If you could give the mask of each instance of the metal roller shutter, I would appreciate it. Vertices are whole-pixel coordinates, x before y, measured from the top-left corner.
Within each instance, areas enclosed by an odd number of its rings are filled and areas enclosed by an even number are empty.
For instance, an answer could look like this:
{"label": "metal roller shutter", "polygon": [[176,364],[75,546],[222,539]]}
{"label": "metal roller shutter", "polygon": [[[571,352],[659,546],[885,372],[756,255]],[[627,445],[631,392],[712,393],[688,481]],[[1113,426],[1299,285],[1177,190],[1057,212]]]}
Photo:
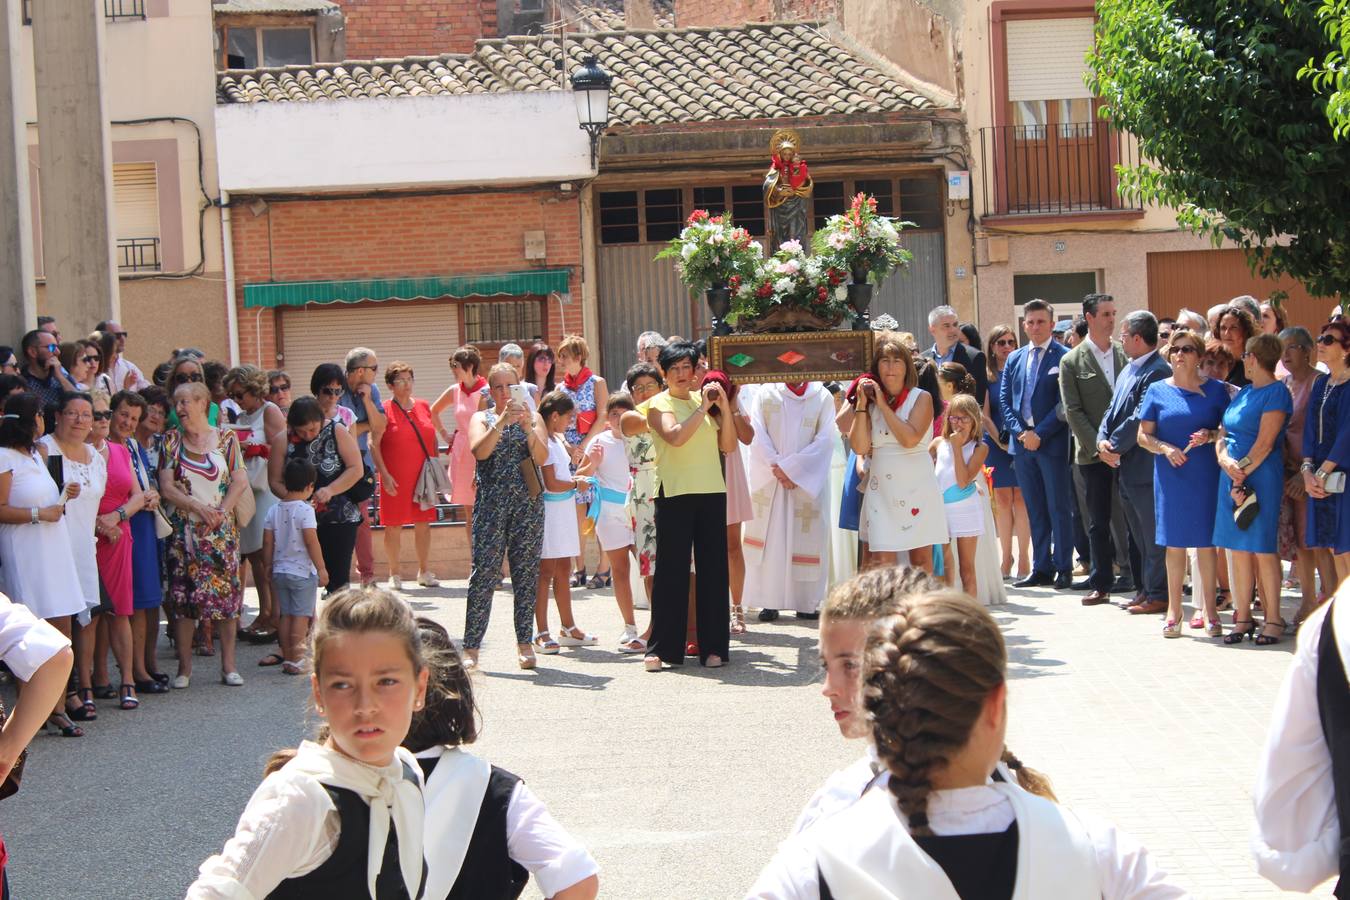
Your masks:
{"label": "metal roller shutter", "polygon": [[1087,69],[1085,56],[1092,49],[1094,21],[1091,17],[1075,18],[1019,20],[1008,21],[1006,25],[1008,99],[1012,101],[1051,100],[1091,98],[1091,93],[1083,79]]}
{"label": "metal roller shutter", "polygon": [[121,239],[136,239],[159,238],[159,226],[156,164],[152,163],[127,163],[113,165],[113,171],[116,238]]}
{"label": "metal roller shutter", "polygon": [[391,301],[375,304],[351,305],[315,305],[286,309],[282,315],[282,367],[289,373],[294,385],[293,397],[308,394],[310,377],[319,363],[332,362],[342,365],[349,350],[360,345],[375,350],[381,367],[376,382],[386,399],[389,392],[383,378],[387,366],[398,359],[412,366],[415,374],[414,395],[431,403],[453,382],[448,359],[458,346],[458,304],[447,301],[420,303]]}

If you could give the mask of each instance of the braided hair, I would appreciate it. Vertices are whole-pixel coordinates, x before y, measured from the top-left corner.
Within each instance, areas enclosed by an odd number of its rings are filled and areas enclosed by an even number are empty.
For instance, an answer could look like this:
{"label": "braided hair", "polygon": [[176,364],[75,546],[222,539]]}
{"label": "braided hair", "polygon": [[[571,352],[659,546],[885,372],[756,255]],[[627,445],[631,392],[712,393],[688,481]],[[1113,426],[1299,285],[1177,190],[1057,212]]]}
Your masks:
{"label": "braided hair", "polygon": [[870,623],[890,613],[900,598],[913,594],[937,590],[940,584],[924,570],[906,565],[881,567],[866,570],[835,586],[820,609],[823,622],[840,621],[857,621]]}
{"label": "braided hair", "polygon": [[949,589],[900,597],[890,614],[876,623],[868,636],[864,682],[864,702],[872,721],[873,736],[879,758],[890,771],[889,787],[915,836],[931,835],[927,811],[934,776],[967,741],[990,693],[1005,682],[1006,650],[999,627],[986,610],[967,595]]}

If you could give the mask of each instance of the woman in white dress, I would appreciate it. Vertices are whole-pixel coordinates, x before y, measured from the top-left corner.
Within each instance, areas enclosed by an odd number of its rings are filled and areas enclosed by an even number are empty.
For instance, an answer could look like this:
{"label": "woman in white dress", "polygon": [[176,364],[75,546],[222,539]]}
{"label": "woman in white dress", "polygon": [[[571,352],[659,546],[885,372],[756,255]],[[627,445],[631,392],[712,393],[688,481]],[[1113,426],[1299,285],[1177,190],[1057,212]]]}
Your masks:
{"label": "woman in white dress", "polygon": [[947,572],[947,582],[958,587],[956,575],[959,571],[959,586],[970,596],[977,597],[979,591],[976,564],[976,549],[978,540],[985,530],[984,504],[979,494],[979,483],[983,478],[982,468],[989,449],[977,439],[982,427],[982,413],[974,397],[968,394],[957,394],[950,401],[943,426],[943,434],[931,444],[938,486],[941,491],[948,531],[956,550],[952,566]]}
{"label": "woman in white dress", "polygon": [[[5,594],[38,617],[47,620],[68,640],[72,632],[71,617],[88,611],[84,594],[76,577],[69,535],[64,520],[64,503],[78,494],[80,485],[69,481],[62,490],[47,471],[45,447],[39,442],[45,427],[39,399],[33,394],[17,394],[6,399],[0,425],[0,586]],[[57,703],[50,721],[66,736],[79,737],[83,732],[70,721],[87,718],[77,694],[70,692],[63,703]]]}
{"label": "woman in white dress", "polygon": [[[63,484],[78,484],[78,493],[66,503],[63,522],[69,538],[78,593],[86,607],[76,615],[81,628],[75,630],[74,641],[78,674],[78,691],[87,721],[96,718],[97,710],[92,682],[92,670],[95,647],[95,628],[82,627],[91,624],[90,611],[101,608],[101,601],[96,550],[96,518],[107,480],[107,465],[102,456],[86,443],[94,424],[94,406],[88,394],[71,392],[63,394],[58,402],[55,430],[39,439],[49,460],[52,456],[62,457]],[[123,673],[130,673],[129,660],[119,659],[119,666],[128,663]]]}
{"label": "woman in white dress", "polygon": [[[599,640],[575,625],[570,596],[570,575],[572,560],[581,553],[580,536],[575,510],[577,481],[571,472],[571,457],[564,435],[575,415],[575,405],[567,393],[559,389],[539,400],[539,412],[549,436],[547,461],[541,467],[544,507],[544,528],[535,611],[537,633],[534,640],[536,652],[547,655],[559,653],[560,647],[594,646]],[[550,634],[547,620],[549,588],[552,584],[560,621],[560,632],[556,641]]]}
{"label": "woman in white dress", "polygon": [[909,564],[929,572],[933,571],[932,546],[947,544],[948,536],[942,499],[928,451],[934,412],[932,396],[917,387],[917,374],[910,351],[894,332],[877,335],[871,371],[859,378],[850,392],[856,411],[850,432],[850,443],[858,457],[870,456],[869,475],[864,495],[860,533],[876,565],[896,565],[902,552],[907,552]]}
{"label": "woman in white dress", "polygon": [[1158,900],[1188,896],[1155,866],[1142,846],[1109,824],[1097,822],[1011,784],[990,780],[1004,751],[1007,716],[1006,648],[997,622],[971,598],[952,590],[899,596],[889,614],[868,630],[863,692],[885,784],[868,789],[859,800],[831,816],[827,827],[813,827],[784,843],[748,894],[753,898],[814,898],[829,896],[859,900],[898,898],[1014,897],[1023,900],[1071,898]]}

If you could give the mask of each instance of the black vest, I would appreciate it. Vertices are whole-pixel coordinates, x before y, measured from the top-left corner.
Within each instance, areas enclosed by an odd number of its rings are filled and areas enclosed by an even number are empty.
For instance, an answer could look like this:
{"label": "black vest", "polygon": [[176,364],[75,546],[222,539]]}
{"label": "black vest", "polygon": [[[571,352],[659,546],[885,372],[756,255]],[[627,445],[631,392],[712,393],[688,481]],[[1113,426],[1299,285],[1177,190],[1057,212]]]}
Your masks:
{"label": "black vest", "polygon": [[[961,835],[915,837],[915,843],[942,868],[959,897],[965,900],[1009,900],[1016,886],[1019,835],[1018,826],[1015,820],[1004,832]],[[818,867],[819,892],[821,900],[846,900],[834,896]]]}
{"label": "black vest", "polygon": [[[453,886],[445,898],[424,898],[424,900],[514,900],[520,896],[529,880],[529,872],[509,857],[507,842],[507,813],[511,797],[520,778],[493,765],[477,819],[461,869]],[[426,779],[430,779],[440,757],[434,758],[418,758]]]}
{"label": "black vest", "polygon": [[1350,900],[1350,691],[1333,627],[1334,606],[1329,608],[1319,637],[1319,659],[1317,677],[1317,694],[1319,715],[1332,762],[1332,771],[1336,808],[1340,829],[1339,858],[1339,881],[1333,893],[1340,900]]}
{"label": "black vest", "polygon": [[[305,875],[286,879],[267,896],[267,900],[305,900],[321,896],[325,900],[370,900],[367,885],[367,863],[369,839],[370,807],[360,796],[351,790],[324,785],[339,815],[340,827],[338,842],[331,856],[316,869]],[[399,861],[397,836],[391,823],[380,870],[376,883],[376,900],[411,900],[403,882]]]}

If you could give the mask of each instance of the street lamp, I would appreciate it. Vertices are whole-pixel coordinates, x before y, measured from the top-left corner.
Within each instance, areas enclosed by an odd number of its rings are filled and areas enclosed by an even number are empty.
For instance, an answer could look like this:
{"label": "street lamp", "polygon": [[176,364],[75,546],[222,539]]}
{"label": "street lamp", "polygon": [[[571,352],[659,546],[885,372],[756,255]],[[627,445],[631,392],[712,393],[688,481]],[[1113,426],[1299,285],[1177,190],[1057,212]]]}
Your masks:
{"label": "street lamp", "polygon": [[612,76],[601,68],[596,57],[591,53],[583,58],[582,67],[571,75],[571,80],[580,128],[589,135],[591,168],[596,169],[598,145],[601,134],[608,125],[609,114],[608,110],[610,89],[612,82]]}

